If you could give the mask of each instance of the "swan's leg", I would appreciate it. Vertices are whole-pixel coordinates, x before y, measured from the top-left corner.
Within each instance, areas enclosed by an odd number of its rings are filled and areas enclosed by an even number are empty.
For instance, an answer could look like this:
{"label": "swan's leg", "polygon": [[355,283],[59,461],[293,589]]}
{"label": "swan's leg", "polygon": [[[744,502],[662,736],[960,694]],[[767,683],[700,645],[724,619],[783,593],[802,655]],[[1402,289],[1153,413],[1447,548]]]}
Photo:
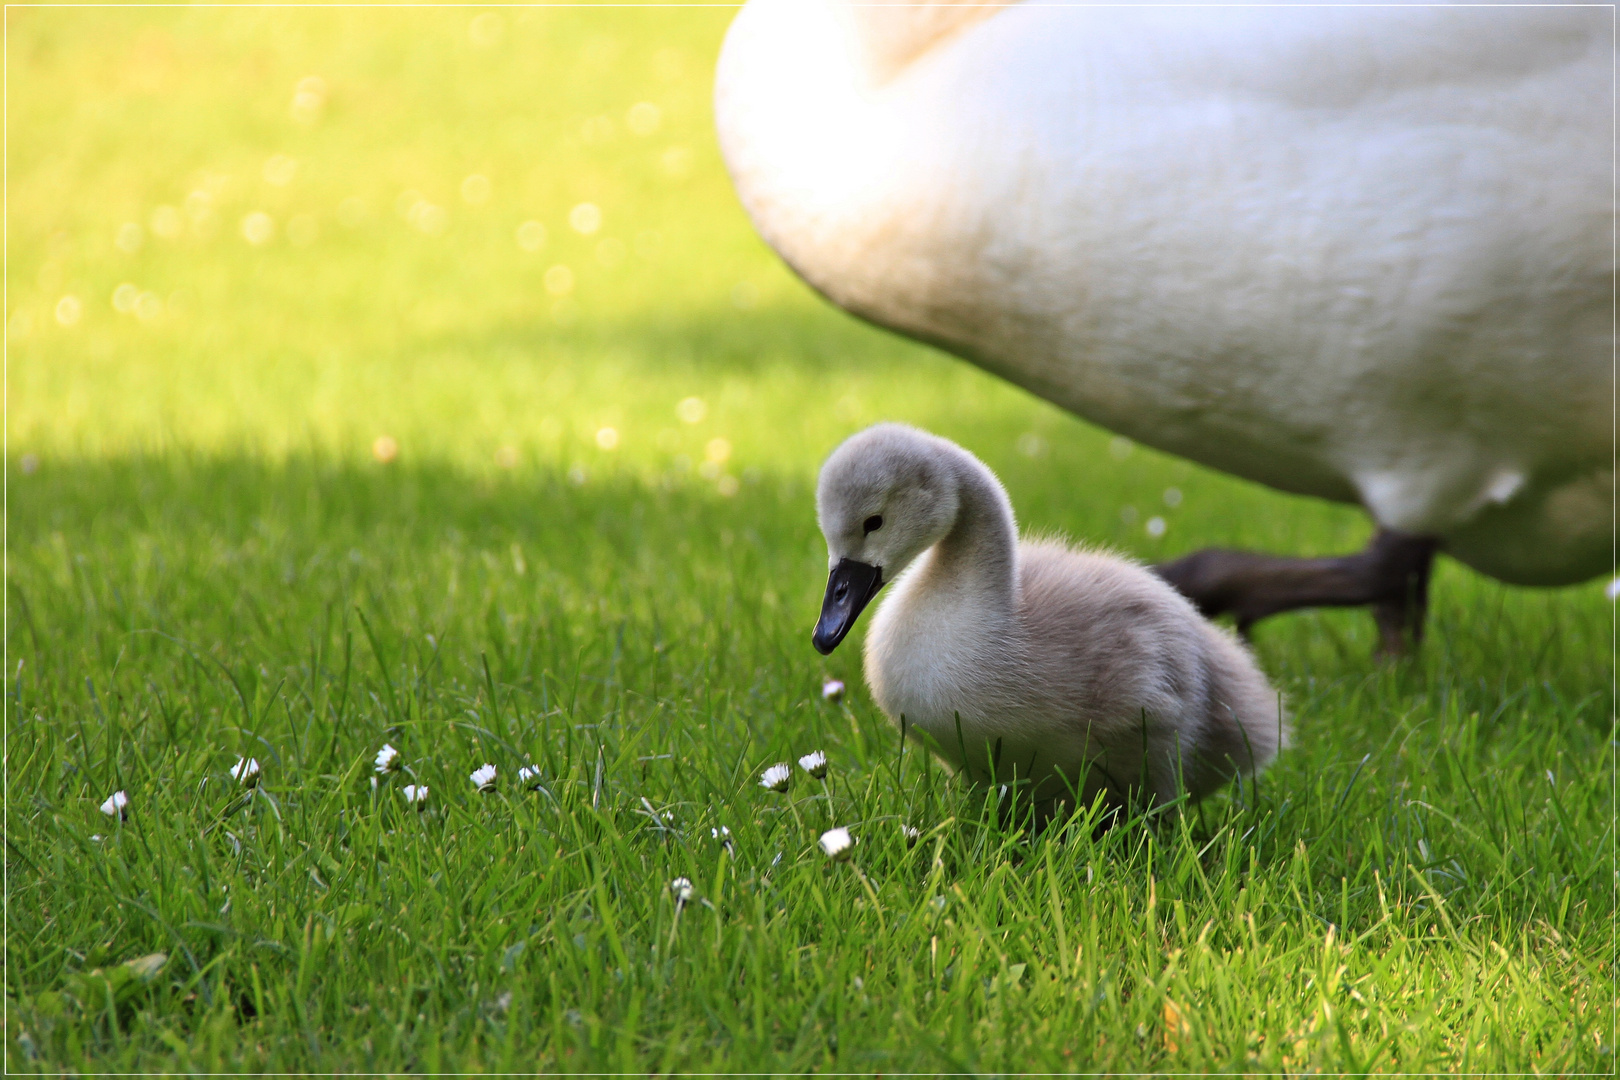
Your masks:
{"label": "swan's leg", "polygon": [[1392,657],[1402,655],[1422,642],[1427,610],[1427,593],[1434,555],[1440,543],[1432,538],[1403,538],[1412,544],[1392,566],[1385,565],[1384,571],[1393,581],[1391,594],[1373,603],[1373,613],[1380,632],[1379,655]]}
{"label": "swan's leg", "polygon": [[1211,547],[1152,569],[1195,603],[1207,617],[1231,612],[1245,638],[1254,622],[1274,614],[1307,607],[1371,605],[1380,633],[1379,655],[1401,655],[1421,641],[1430,571],[1439,542],[1436,538],[1411,536],[1380,528],[1363,552],[1334,558],[1287,558]]}

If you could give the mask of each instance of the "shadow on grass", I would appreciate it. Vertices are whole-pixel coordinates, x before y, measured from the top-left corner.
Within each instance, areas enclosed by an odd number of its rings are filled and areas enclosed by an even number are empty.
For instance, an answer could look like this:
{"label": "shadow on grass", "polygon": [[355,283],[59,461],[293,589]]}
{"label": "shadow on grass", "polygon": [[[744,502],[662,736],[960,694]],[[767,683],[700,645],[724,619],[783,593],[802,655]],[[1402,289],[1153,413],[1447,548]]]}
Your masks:
{"label": "shadow on grass", "polygon": [[[387,465],[314,455],[274,462],[255,457],[178,452],[144,457],[50,460],[26,476],[11,462],[12,642],[46,627],[90,635],[129,628],[139,607],[210,626],[245,605],[278,612],[283,623],[316,618],[330,604],[364,602],[391,620],[460,622],[498,600],[541,592],[565,598],[581,625],[621,618],[713,622],[701,614],[721,604],[764,618],[771,647],[797,651],[817,609],[825,571],[808,478],[755,472],[730,499],[691,474],[607,471],[577,483],[562,468],[471,469],[433,460]],[[1308,701],[1323,688],[1376,680],[1409,695],[1430,686],[1480,697],[1471,707],[1488,715],[1527,686],[1573,703],[1597,725],[1612,707],[1610,614],[1598,588],[1537,590],[1508,588],[1444,562],[1436,578],[1428,642],[1419,660],[1389,668],[1371,662],[1372,622],[1362,611],[1321,611],[1272,619],[1258,628],[1258,650],[1294,700]],[[859,652],[846,647],[839,662],[855,668]]]}

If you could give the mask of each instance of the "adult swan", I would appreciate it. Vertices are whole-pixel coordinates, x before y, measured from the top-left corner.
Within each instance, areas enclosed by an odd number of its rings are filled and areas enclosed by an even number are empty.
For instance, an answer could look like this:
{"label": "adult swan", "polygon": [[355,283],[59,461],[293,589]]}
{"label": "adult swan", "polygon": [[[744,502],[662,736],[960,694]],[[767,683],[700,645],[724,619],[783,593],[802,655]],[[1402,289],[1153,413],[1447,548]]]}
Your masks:
{"label": "adult swan", "polygon": [[1285,559],[1208,549],[1157,569],[1210,613],[1232,611],[1242,627],[1276,611],[1316,604],[1374,604],[1387,650],[1420,631],[1430,562],[1436,548],[1501,581],[1546,585],[1575,582],[1605,571],[1611,560],[1612,11],[1598,8],[1420,7],[1176,8],[917,5],[868,8],[841,0],[750,0],[730,29],[718,66],[715,105],[721,145],[741,200],[764,238],[813,286],[850,313],[950,350],[1090,420],[1145,443],[1283,490],[1363,505],[1380,527],[1367,551],[1337,559]]}

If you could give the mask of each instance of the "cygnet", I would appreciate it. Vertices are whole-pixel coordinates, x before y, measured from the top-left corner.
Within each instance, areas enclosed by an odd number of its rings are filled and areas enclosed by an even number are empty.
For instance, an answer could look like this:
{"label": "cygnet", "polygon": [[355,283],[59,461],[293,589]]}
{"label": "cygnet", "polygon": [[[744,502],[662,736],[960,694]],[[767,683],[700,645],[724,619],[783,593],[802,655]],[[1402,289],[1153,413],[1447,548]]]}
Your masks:
{"label": "cygnet", "polygon": [[1038,805],[1072,797],[1087,805],[1101,792],[1110,805],[1201,798],[1238,774],[1253,775],[1289,741],[1280,699],[1242,643],[1201,616],[1190,602],[1143,567],[1126,559],[1049,540],[1019,540],[1009,497],[989,468],[955,443],[908,426],[889,423],[867,428],[839,446],[821,469],[817,493],[818,521],[828,544],[830,576],[813,643],[823,655],[833,652],[880,589],[893,584],[871,621],[865,644],[865,676],[877,703],[890,718],[975,782],[1016,783]]}

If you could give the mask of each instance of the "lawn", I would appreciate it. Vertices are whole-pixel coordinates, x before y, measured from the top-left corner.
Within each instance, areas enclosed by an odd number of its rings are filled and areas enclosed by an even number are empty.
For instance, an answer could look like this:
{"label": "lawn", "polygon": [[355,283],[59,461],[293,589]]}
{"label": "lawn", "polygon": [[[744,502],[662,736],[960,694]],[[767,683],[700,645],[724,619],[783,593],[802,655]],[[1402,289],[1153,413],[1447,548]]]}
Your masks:
{"label": "lawn", "polygon": [[[1307,554],[1359,547],[1370,528],[1357,511],[1274,494],[1114,438],[950,358],[854,322],[811,295],[755,237],[730,192],[709,125],[709,78],[729,10],[19,9],[7,11],[6,1065],[9,1071],[1335,1071],[1611,1073],[1615,1066],[1613,611],[1600,582],[1558,591],[1509,589],[1441,560],[1424,652],[1400,665],[1375,664],[1367,613],[1300,613],[1260,625],[1256,651],[1296,714],[1296,743],[1261,780],[1190,807],[1098,832],[1093,815],[1037,835],[899,739],[862,689],[857,639],[823,661],[808,642],[827,570],[811,497],[818,462],[842,437],[879,418],[907,419],[964,443],[1004,477],[1023,524],[1154,560],[1216,542]],[[824,782],[797,770],[785,794],[760,787],[759,770],[820,748],[831,762]],[[815,838],[838,824],[858,839],[849,862],[825,860]],[[230,775],[239,757],[259,763],[256,788]],[[373,764],[386,743],[404,768],[379,776]],[[485,762],[498,770],[491,793],[468,779]],[[99,809],[116,790],[129,798],[123,820]]]}

